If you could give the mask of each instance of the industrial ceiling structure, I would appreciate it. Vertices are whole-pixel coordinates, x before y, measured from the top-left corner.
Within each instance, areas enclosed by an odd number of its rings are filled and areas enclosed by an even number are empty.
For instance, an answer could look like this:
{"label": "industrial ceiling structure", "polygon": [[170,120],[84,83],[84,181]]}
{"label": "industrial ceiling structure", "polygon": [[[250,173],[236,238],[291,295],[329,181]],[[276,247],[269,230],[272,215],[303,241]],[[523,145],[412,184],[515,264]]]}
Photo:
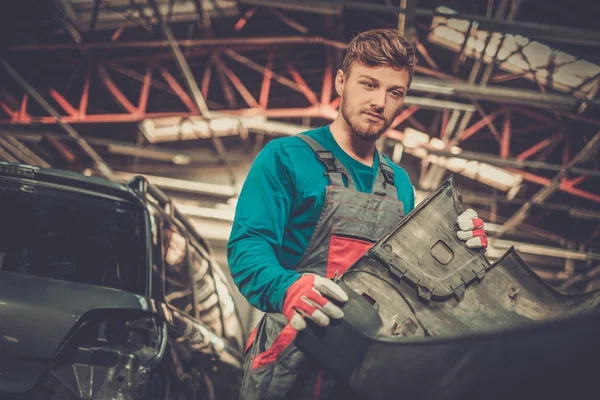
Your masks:
{"label": "industrial ceiling structure", "polygon": [[600,101],[595,97],[600,87],[600,34],[595,16],[583,5],[537,0],[374,0],[332,1],[249,0],[27,0],[12,4],[0,74],[0,160],[73,170],[123,181],[141,173],[173,196],[179,209],[194,219],[199,230],[219,249],[226,243],[239,188],[254,157],[267,141],[329,123],[335,118],[340,101],[331,83],[343,59],[345,46],[356,33],[373,28],[399,28],[414,44],[420,60],[405,107],[378,146],[407,170],[421,200],[450,173],[455,175],[466,207],[473,207],[485,218],[490,239],[489,258],[497,258],[513,244],[544,279],[563,290],[589,290],[600,285],[600,166],[597,151],[600,144]]}

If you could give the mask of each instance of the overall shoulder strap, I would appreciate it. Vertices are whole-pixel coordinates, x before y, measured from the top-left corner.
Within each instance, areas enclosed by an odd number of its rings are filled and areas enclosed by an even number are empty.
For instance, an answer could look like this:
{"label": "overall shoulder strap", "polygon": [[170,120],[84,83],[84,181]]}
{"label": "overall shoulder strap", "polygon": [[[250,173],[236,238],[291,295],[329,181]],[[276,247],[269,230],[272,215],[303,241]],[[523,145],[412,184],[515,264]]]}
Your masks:
{"label": "overall shoulder strap", "polygon": [[394,182],[394,172],[391,166],[387,162],[381,153],[377,150],[379,159],[379,169],[374,185],[373,189],[373,193],[378,195],[385,196],[398,200],[397,192],[397,189]]}
{"label": "overall shoulder strap", "polygon": [[336,159],[331,151],[327,150],[316,140],[304,134],[298,134],[298,137],[308,144],[314,152],[319,161],[325,166],[325,174],[331,185],[336,186],[344,187],[342,175],[346,176],[348,187],[353,189],[354,185],[349,173],[341,163]]}

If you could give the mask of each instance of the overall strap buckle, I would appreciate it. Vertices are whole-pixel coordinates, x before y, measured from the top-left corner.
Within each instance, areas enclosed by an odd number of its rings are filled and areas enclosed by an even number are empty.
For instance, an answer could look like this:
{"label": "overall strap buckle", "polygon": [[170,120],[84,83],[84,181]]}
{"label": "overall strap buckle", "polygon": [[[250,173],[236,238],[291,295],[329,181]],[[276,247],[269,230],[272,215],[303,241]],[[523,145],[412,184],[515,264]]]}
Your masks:
{"label": "overall strap buckle", "polygon": [[328,151],[315,151],[316,154],[319,160],[325,165],[327,173],[339,172],[338,167],[337,169],[336,162],[335,157],[334,157],[332,152]]}
{"label": "overall strap buckle", "polygon": [[381,163],[380,164],[381,168],[381,172],[382,172],[385,184],[394,185],[394,173],[391,167],[390,168],[387,164]]}

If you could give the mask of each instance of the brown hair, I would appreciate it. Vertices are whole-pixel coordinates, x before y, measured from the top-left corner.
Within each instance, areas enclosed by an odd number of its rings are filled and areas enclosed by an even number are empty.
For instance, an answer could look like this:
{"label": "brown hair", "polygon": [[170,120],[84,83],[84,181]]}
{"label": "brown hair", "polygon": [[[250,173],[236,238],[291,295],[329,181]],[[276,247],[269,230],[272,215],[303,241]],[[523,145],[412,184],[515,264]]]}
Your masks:
{"label": "brown hair", "polygon": [[374,67],[389,66],[401,69],[407,69],[409,73],[409,77],[408,86],[410,87],[414,73],[414,68],[417,63],[417,60],[413,46],[395,29],[373,29],[361,33],[354,37],[347,47],[347,51],[341,68],[345,75],[347,75],[353,62],[357,62],[367,67]]}

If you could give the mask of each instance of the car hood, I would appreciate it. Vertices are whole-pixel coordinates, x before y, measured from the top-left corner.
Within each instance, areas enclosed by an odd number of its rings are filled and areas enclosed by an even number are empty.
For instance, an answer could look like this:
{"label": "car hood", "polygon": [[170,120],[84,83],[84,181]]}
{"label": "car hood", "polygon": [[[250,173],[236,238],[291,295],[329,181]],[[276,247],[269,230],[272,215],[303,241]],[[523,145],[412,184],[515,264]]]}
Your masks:
{"label": "car hood", "polygon": [[151,305],[145,297],[109,288],[0,271],[0,391],[16,391],[20,388],[31,387],[40,376],[58,349],[80,318],[89,311],[101,309],[128,309],[148,311]]}

